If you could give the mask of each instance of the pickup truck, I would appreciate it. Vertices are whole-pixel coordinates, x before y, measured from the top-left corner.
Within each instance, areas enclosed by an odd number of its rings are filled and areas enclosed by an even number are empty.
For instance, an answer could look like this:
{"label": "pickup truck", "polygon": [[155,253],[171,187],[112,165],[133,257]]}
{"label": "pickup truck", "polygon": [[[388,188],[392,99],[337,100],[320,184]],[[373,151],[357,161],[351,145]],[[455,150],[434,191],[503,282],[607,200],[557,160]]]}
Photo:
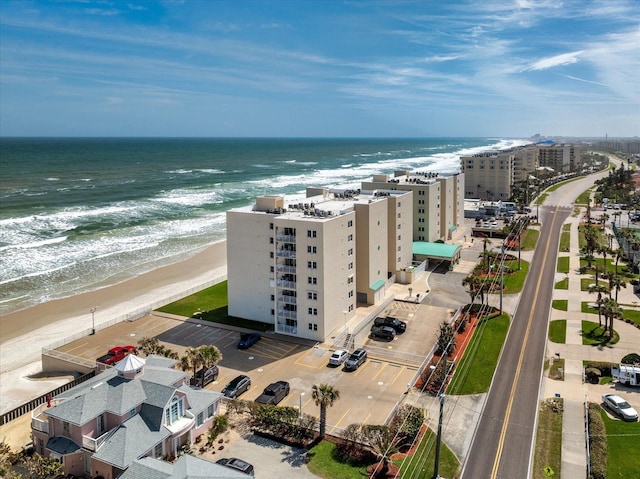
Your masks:
{"label": "pickup truck", "polygon": [[273,383],[266,387],[261,395],[257,398],[255,400],[256,403],[268,405],[276,405],[280,402],[289,394],[290,390],[290,386],[288,382],[282,381],[278,381]]}
{"label": "pickup truck", "polygon": [[128,354],[135,353],[136,350],[134,346],[130,345],[125,346],[117,346],[112,348],[104,355],[98,358],[97,358],[96,362],[108,365],[113,365],[115,364],[127,356]]}

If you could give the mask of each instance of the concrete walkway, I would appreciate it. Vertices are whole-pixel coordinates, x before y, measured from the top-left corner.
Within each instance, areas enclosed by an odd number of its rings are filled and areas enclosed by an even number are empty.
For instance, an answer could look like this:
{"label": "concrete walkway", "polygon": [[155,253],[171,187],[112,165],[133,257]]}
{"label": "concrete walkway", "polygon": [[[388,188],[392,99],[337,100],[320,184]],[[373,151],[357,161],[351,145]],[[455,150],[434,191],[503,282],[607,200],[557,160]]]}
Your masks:
{"label": "concrete walkway", "polygon": [[[567,311],[551,310],[550,320],[566,319],[566,343],[562,344],[548,342],[546,355],[548,359],[558,357],[564,359],[564,381],[558,381],[544,377],[540,400],[556,396],[564,398],[561,471],[563,477],[586,477],[587,461],[584,401],[600,402],[600,395],[609,390],[622,388],[615,383],[603,386],[587,384],[583,382],[583,360],[603,361],[617,363],[625,355],[632,352],[637,352],[640,341],[640,329],[621,321],[614,322],[614,327],[622,338],[616,345],[604,347],[582,345],[582,320],[597,321],[597,316],[582,312],[582,301],[594,302],[597,296],[581,290],[580,255],[578,226],[586,211],[582,208],[579,215],[572,215],[566,224],[570,224],[570,252],[560,252],[559,257],[569,257],[569,274],[557,273],[556,282],[568,277],[568,290],[554,289],[553,299],[563,299],[568,301]],[[633,292],[633,287],[629,287],[619,292],[619,303],[632,305],[639,299]],[[625,391],[625,398],[637,408],[640,404],[640,394],[633,391]],[[598,212],[593,212],[592,217],[600,216]],[[613,248],[617,248],[615,238]]]}

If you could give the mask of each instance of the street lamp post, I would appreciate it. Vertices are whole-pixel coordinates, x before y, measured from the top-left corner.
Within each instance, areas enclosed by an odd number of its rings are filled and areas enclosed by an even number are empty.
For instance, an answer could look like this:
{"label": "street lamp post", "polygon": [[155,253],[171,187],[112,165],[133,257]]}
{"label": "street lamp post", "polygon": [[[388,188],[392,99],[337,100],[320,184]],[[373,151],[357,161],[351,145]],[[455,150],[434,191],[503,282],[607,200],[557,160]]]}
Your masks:
{"label": "street lamp post", "polygon": [[303,397],[305,394],[305,392],[301,392],[299,398],[299,417],[302,417],[302,409]]}
{"label": "street lamp post", "polygon": [[97,309],[97,307],[92,307],[90,310],[92,317],[92,333],[90,334],[94,335],[95,333],[95,313]]}

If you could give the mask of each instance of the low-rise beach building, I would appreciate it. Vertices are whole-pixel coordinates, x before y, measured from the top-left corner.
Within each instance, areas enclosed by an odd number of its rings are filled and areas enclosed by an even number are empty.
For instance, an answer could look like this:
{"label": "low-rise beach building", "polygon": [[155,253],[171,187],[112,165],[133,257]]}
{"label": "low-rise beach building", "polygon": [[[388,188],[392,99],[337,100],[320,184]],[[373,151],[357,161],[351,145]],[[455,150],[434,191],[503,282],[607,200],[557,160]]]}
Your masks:
{"label": "low-rise beach building", "polygon": [[218,411],[221,394],[213,391],[192,389],[188,384],[187,373],[172,368],[178,361],[156,356],[144,358],[130,355],[111,368],[53,398],[32,412],[32,434],[35,451],[44,456],[55,458],[62,463],[64,473],[80,477],[102,477],[106,479],[115,479],[136,460],[144,457],[163,458],[176,457],[180,448],[188,443],[194,443],[197,436],[206,433]]}

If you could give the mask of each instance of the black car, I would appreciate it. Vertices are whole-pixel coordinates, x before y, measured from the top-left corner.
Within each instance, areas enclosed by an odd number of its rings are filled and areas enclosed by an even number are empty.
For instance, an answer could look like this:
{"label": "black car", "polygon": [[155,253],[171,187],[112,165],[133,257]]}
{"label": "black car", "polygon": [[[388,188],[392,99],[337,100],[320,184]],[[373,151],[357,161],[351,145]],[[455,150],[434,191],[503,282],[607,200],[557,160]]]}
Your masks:
{"label": "black car", "polygon": [[367,357],[367,351],[363,348],[359,348],[354,351],[347,359],[344,364],[344,370],[351,371],[355,370],[365,362]]}
{"label": "black car", "polygon": [[190,380],[190,385],[196,387],[204,387],[217,379],[219,374],[219,369],[215,365],[211,367],[206,369],[204,368],[198,371]]}
{"label": "black car", "polygon": [[249,377],[245,375],[239,375],[226,385],[224,389],[222,390],[222,394],[226,397],[234,399],[238,397],[242,394],[250,389],[251,385],[251,381]]}
{"label": "black car", "polygon": [[253,332],[251,333],[241,333],[241,338],[237,345],[238,349],[247,349],[260,340],[261,336],[259,332]]}
{"label": "black car", "polygon": [[397,334],[401,334],[405,332],[407,326],[406,322],[402,321],[394,317],[388,316],[386,317],[376,317],[374,321],[374,326],[388,326],[393,328]]}
{"label": "black car", "polygon": [[240,459],[236,458],[223,458],[216,461],[216,463],[235,470],[240,471],[251,476],[254,476],[254,467],[250,464]]}
{"label": "black car", "polygon": [[390,341],[394,339],[396,335],[395,331],[392,327],[386,326],[376,326],[374,325],[371,329],[370,334],[372,338],[377,338],[386,340]]}
{"label": "black car", "polygon": [[271,384],[265,388],[262,394],[255,399],[256,403],[268,405],[277,405],[289,394],[290,390],[290,386],[288,382],[284,381],[278,381]]}

